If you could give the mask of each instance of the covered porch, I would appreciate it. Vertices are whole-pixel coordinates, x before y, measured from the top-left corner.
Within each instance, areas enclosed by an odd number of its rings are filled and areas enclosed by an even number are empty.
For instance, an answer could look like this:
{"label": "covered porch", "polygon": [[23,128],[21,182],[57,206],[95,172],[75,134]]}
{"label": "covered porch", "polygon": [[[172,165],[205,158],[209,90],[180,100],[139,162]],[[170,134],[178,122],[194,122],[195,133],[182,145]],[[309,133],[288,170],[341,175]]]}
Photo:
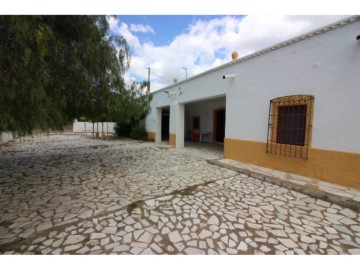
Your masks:
{"label": "covered porch", "polygon": [[212,98],[204,100],[184,104],[185,110],[184,128],[185,134],[185,142],[197,142],[201,144],[206,143],[223,144],[225,135],[226,107],[226,96],[219,96],[221,97]]}

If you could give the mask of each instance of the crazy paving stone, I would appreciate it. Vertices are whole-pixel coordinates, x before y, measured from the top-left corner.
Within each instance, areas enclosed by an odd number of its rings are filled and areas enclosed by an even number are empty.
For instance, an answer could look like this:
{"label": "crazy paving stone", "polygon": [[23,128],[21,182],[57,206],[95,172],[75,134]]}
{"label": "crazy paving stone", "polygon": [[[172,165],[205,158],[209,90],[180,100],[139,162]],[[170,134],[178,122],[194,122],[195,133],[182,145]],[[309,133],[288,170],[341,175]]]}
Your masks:
{"label": "crazy paving stone", "polygon": [[52,224],[49,220],[49,222],[45,222],[41,223],[36,227],[36,231],[39,232],[52,228]]}
{"label": "crazy paving stone", "polygon": [[90,238],[91,239],[101,239],[106,237],[106,234],[102,233],[91,233]]}
{"label": "crazy paving stone", "polygon": [[303,235],[301,235],[300,238],[301,242],[308,243],[306,244],[315,243],[316,241],[316,240],[310,237]]}
{"label": "crazy paving stone", "polygon": [[91,250],[86,246],[84,247],[83,247],[75,252],[78,254],[85,254]]}
{"label": "crazy paving stone", "polygon": [[82,247],[82,244],[78,243],[80,244],[77,244],[68,246],[67,245],[64,249],[65,252],[72,251],[73,251]]}
{"label": "crazy paving stone", "polygon": [[131,249],[130,252],[131,254],[136,255],[140,254],[144,249],[145,248],[141,248],[135,247]]}
{"label": "crazy paving stone", "polygon": [[212,215],[207,222],[209,225],[217,225],[218,227],[219,223],[219,219],[214,215]]}
{"label": "crazy paving stone", "polygon": [[103,229],[102,232],[102,233],[109,234],[116,234],[117,230],[117,227],[107,227]]}
{"label": "crazy paving stone", "polygon": [[152,240],[153,239],[153,235],[146,231],[137,239],[137,241],[146,243],[150,243]]}
{"label": "crazy paving stone", "polygon": [[131,250],[130,249],[130,247],[126,245],[119,245],[115,247],[114,247],[112,251],[113,252],[117,253],[118,252],[122,252]]}
{"label": "crazy paving stone", "polygon": [[71,235],[65,240],[64,245],[71,245],[76,244],[84,240],[85,238],[85,236],[81,235]]}
{"label": "crazy paving stone", "polygon": [[182,243],[178,243],[174,245],[176,249],[180,252],[182,252],[185,247],[186,246]]}
{"label": "crazy paving stone", "polygon": [[191,255],[204,255],[206,254],[205,251],[198,249],[190,247],[188,249],[187,247],[184,251],[186,254]]}
{"label": "crazy paving stone", "polygon": [[348,234],[351,235],[352,233],[349,229],[344,226],[340,225],[333,225],[334,228],[338,231],[342,233]]}
{"label": "crazy paving stone", "polygon": [[176,243],[182,241],[183,239],[182,240],[181,236],[178,231],[174,231],[170,233],[169,234],[169,238],[172,243]]}
{"label": "crazy paving stone", "polygon": [[154,243],[153,242],[150,246],[154,251],[158,253],[162,253],[163,250],[160,248],[158,244]]}
{"label": "crazy paving stone", "polygon": [[360,249],[350,249],[348,250],[350,254],[355,255],[360,255]]}
{"label": "crazy paving stone", "polygon": [[93,212],[93,210],[90,210],[86,211],[79,215],[79,218],[86,219],[86,218],[90,218],[92,216]]}
{"label": "crazy paving stone", "polygon": [[200,239],[204,239],[209,237],[213,234],[209,231],[204,229],[204,230],[201,231],[200,236],[199,234]]}
{"label": "crazy paving stone", "polygon": [[279,241],[285,246],[289,248],[295,248],[299,246],[295,243],[295,242],[290,239],[278,238]]}
{"label": "crazy paving stone", "polygon": [[31,243],[35,244],[43,242],[46,238],[47,237],[40,237],[36,239]]}
{"label": "crazy paving stone", "polygon": [[247,251],[248,247],[246,243],[242,241],[241,242],[237,248],[239,250],[243,251]]}

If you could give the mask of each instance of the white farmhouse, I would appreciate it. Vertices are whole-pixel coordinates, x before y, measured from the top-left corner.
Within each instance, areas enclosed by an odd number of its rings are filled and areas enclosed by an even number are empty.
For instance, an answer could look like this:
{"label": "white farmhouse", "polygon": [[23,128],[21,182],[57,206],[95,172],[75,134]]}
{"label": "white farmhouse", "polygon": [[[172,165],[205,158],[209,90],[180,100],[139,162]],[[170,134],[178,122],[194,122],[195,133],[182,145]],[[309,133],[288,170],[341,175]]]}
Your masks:
{"label": "white farmhouse", "polygon": [[224,143],[224,156],[227,158],[316,178],[351,187],[360,188],[360,16],[354,16],[249,55],[235,60],[152,93],[151,111],[145,120],[149,138],[158,142],[169,139],[169,144],[175,147],[184,147],[184,141],[194,139],[203,141]]}

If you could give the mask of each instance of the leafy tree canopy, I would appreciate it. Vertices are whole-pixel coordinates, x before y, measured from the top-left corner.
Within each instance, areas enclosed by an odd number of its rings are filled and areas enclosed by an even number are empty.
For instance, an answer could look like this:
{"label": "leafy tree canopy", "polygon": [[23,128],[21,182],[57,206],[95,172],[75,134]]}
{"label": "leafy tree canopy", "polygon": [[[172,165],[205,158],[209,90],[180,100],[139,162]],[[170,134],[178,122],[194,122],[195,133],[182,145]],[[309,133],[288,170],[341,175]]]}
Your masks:
{"label": "leafy tree canopy", "polygon": [[37,129],[45,131],[62,129],[64,125],[81,116],[94,121],[101,121],[105,118],[120,119],[131,118],[136,114],[146,115],[149,106],[149,97],[139,97],[133,86],[127,89],[122,77],[129,65],[130,57],[129,48],[125,39],[121,37],[109,35],[109,27],[105,16],[0,16],[0,131],[11,131],[18,135],[30,134],[33,130]]}

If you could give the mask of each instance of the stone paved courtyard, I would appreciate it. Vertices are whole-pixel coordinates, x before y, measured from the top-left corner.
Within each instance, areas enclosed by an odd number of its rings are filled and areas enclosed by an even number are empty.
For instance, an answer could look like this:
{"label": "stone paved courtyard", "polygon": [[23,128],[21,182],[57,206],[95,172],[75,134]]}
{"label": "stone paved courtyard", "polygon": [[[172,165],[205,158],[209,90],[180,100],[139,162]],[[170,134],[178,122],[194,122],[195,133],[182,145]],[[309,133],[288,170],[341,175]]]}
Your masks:
{"label": "stone paved courtyard", "polygon": [[153,143],[142,143],[130,140],[117,140],[107,141],[88,139],[78,135],[62,135],[40,136],[0,146],[0,254],[360,254],[360,215],[352,210],[247,176],[238,172],[206,163],[207,155],[194,151],[183,151]]}

